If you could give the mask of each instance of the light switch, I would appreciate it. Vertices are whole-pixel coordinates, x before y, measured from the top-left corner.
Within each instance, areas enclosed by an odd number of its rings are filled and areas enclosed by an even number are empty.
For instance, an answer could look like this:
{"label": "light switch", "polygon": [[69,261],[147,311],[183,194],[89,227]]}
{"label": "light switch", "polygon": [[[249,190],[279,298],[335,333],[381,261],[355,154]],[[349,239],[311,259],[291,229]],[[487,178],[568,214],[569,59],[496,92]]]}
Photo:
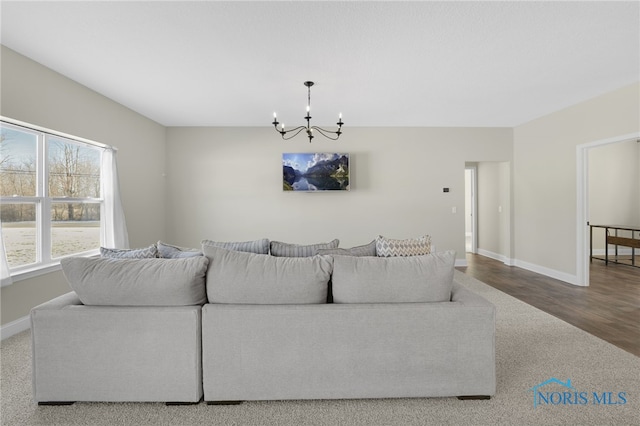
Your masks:
{"label": "light switch", "polygon": [[457,213],[457,207],[453,206],[455,207],[452,207],[452,213],[455,214]]}

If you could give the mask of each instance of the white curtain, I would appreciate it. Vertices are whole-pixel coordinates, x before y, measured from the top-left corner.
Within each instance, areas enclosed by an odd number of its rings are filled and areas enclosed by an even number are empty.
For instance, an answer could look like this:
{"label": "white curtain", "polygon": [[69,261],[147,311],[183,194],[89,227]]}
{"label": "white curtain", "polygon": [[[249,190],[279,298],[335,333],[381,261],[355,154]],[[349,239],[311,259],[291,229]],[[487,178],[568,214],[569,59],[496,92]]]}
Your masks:
{"label": "white curtain", "polygon": [[0,220],[0,286],[3,286],[12,284],[12,280],[9,272],[9,268],[6,256],[6,252],[4,246],[4,242],[2,232],[2,224]]}
{"label": "white curtain", "polygon": [[102,156],[102,171],[103,175],[102,184],[102,192],[104,199],[104,221],[105,225],[102,230],[101,243],[103,247],[129,249],[128,234],[125,219],[124,212],[121,201],[115,148],[110,148],[105,150]]}

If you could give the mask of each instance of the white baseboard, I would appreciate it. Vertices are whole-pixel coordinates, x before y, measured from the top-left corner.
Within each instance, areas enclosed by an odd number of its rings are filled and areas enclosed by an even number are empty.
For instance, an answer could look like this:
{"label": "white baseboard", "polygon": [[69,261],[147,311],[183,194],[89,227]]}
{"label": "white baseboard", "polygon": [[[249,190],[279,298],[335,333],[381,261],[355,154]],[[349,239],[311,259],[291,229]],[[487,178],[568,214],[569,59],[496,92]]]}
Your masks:
{"label": "white baseboard", "polygon": [[28,315],[17,320],[8,323],[0,327],[0,339],[3,340],[30,328],[30,318]]}
{"label": "white baseboard", "polygon": [[468,265],[468,263],[466,259],[457,259],[456,258],[454,267],[467,267]]}
{"label": "white baseboard", "polygon": [[577,275],[574,275],[538,265],[516,259],[514,266],[524,269],[559,280],[571,284],[580,286]]}
{"label": "white baseboard", "polygon": [[562,281],[575,285],[581,285],[578,281],[577,276],[527,262],[516,259],[507,258],[506,256],[482,249],[478,249],[478,254],[487,257],[500,261],[509,266],[513,266],[521,268]]}
{"label": "white baseboard", "polygon": [[515,266],[514,264],[514,260],[505,256],[501,254],[496,253],[483,249],[478,248],[477,253],[478,254],[496,260],[500,261],[509,266]]}

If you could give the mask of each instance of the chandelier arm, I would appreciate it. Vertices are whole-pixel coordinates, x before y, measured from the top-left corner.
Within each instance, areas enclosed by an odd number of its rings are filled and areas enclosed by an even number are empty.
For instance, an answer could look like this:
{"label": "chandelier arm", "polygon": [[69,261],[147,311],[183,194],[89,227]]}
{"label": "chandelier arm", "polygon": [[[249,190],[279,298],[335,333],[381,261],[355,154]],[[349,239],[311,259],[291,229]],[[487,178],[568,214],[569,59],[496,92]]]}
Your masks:
{"label": "chandelier arm", "polygon": [[[323,129],[317,126],[313,126],[310,128],[317,131],[325,137],[332,140],[336,140],[340,137],[341,133],[340,131],[332,131],[325,129]],[[336,135],[337,136],[333,137],[327,134],[328,133]]]}
{"label": "chandelier arm", "polygon": [[[283,132],[282,131],[278,131],[281,135],[283,140],[288,140],[293,138],[298,135],[301,131],[305,130],[307,128],[304,126],[299,126],[299,127]],[[295,133],[288,137],[284,136],[292,132],[296,132]]]}

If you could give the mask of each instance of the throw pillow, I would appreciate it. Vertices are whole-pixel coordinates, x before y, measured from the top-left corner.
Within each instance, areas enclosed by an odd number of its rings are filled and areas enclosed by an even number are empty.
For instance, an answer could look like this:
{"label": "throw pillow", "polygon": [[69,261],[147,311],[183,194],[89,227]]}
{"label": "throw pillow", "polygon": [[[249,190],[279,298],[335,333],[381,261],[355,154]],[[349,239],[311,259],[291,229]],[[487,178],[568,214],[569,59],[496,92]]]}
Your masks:
{"label": "throw pillow", "polygon": [[285,243],[276,241],[272,241],[270,245],[270,252],[272,256],[281,257],[308,257],[316,255],[319,249],[330,249],[337,248],[339,244],[339,239],[335,239],[327,243],[320,243],[308,245],[302,245]]}
{"label": "throw pillow", "polygon": [[204,249],[205,244],[207,246],[219,247],[231,250],[245,252],[260,254],[269,254],[269,239],[259,239],[259,240],[240,242],[218,242],[210,240],[203,240],[201,243]]}
{"label": "throw pillow", "polygon": [[148,247],[137,249],[120,249],[100,247],[100,252],[101,256],[105,258],[128,259],[137,259],[154,258],[158,257],[158,251],[157,246],[154,244]]}
{"label": "throw pillow", "polygon": [[70,257],[61,260],[62,270],[71,287],[77,294],[82,303],[86,305],[145,306],[175,306],[198,305],[206,303],[205,276],[209,259],[203,256],[189,258],[177,259],[125,259]]}
{"label": "throw pillow", "polygon": [[376,252],[377,256],[382,257],[407,256],[414,256],[425,255],[431,253],[431,237],[426,235],[415,239],[405,239],[403,240],[386,238],[382,236],[378,236],[376,240]]}
{"label": "throw pillow", "polygon": [[157,245],[158,251],[158,257],[163,258],[182,258],[198,256],[202,256],[204,254],[202,252],[196,249],[186,248],[178,246],[171,245],[158,241]]}
{"label": "throw pillow", "polygon": [[376,240],[372,240],[369,244],[358,246],[353,247],[348,249],[342,248],[318,249],[316,254],[323,255],[337,255],[360,256],[376,256]]}
{"label": "throw pillow", "polygon": [[362,303],[441,302],[450,300],[454,273],[455,251],[448,251],[421,256],[380,258],[371,257],[334,256],[334,266],[332,279],[333,285],[333,303]]}
{"label": "throw pillow", "polygon": [[300,258],[278,257],[266,255],[234,251],[211,246],[203,246],[204,254],[210,259],[205,282],[209,303],[251,304],[312,304],[327,303],[328,283],[332,269],[332,259],[327,256],[319,256]]}

